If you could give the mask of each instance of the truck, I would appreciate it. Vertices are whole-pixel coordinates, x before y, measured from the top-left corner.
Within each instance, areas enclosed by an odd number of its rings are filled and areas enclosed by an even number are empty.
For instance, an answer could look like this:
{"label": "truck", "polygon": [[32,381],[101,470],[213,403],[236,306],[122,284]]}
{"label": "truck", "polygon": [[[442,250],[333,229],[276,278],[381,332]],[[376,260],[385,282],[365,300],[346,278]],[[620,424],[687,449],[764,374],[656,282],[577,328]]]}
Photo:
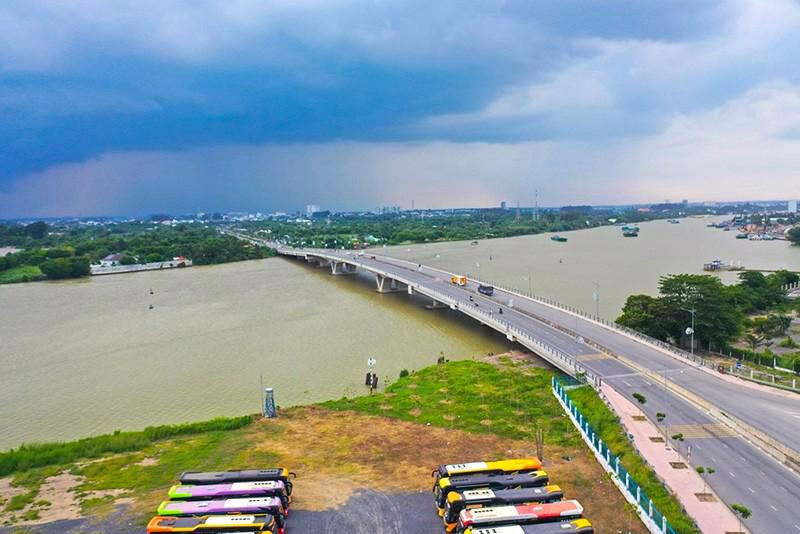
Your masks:
{"label": "truck", "polygon": [[467,276],[455,275],[451,277],[451,283],[463,287],[467,285]]}
{"label": "truck", "polygon": [[494,287],[491,285],[478,284],[478,292],[484,295],[491,296],[492,296],[494,291]]}

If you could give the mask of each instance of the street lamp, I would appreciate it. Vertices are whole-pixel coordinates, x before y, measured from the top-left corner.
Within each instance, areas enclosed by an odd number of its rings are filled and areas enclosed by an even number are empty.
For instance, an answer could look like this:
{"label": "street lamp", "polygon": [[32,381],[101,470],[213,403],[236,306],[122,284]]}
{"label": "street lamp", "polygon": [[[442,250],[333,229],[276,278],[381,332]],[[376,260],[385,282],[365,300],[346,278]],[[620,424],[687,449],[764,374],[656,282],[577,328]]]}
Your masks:
{"label": "street lamp", "polygon": [[691,327],[686,328],[685,333],[691,336],[691,346],[690,351],[692,356],[694,356],[694,351],[695,345],[694,341],[695,327],[695,317],[696,309],[692,308],[693,309],[683,309],[691,314]]}
{"label": "street lamp", "polygon": [[595,317],[599,318],[600,293],[599,290],[599,280],[595,285],[595,291],[594,291],[592,296],[595,303],[596,310]]}

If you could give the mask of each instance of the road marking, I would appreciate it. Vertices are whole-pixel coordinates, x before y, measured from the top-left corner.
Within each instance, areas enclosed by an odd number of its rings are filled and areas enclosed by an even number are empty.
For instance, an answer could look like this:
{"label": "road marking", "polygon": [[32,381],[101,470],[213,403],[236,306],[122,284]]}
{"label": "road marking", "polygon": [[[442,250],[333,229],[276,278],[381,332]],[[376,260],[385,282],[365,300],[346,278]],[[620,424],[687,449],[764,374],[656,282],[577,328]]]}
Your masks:
{"label": "road marking", "polygon": [[732,476],[734,478],[736,477],[734,473],[733,472],[729,472],[730,476]]}
{"label": "road marking", "polygon": [[755,493],[753,489],[749,487],[747,488],[751,493]]}
{"label": "road marking", "polygon": [[777,508],[776,508],[772,505],[770,505],[770,509],[771,508],[775,511],[777,512],[778,511]]}
{"label": "road marking", "polygon": [[[648,386],[652,386],[652,385],[649,381],[645,380],[645,384]],[[800,416],[796,416],[799,417],[800,417]]]}
{"label": "road marking", "polygon": [[631,386],[633,385],[628,382],[623,380],[623,382],[629,387],[633,387]]}
{"label": "road marking", "polygon": [[798,530],[800,530],[800,526],[796,524],[793,526]]}

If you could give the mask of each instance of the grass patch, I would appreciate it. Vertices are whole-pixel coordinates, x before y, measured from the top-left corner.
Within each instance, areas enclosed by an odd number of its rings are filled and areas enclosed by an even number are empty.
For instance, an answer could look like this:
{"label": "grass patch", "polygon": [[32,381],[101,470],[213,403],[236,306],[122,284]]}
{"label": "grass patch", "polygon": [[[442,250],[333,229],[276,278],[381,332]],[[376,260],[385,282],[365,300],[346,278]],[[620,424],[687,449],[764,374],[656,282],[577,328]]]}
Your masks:
{"label": "grass patch", "polygon": [[523,374],[514,365],[502,368],[483,362],[464,360],[428,367],[401,378],[390,386],[381,394],[323,402],[321,406],[336,410],[351,410],[446,428],[454,428],[475,433],[489,433],[513,439],[533,439],[536,427],[544,431],[546,444],[575,447],[579,442],[578,435],[550,391],[552,372],[536,368],[527,368]]}
{"label": "grass patch", "polygon": [[177,436],[238,429],[248,425],[253,421],[251,415],[232,418],[218,418],[203,422],[177,425],[167,425],[148,427],[144,431],[128,432],[119,432],[63,443],[50,443],[26,445],[0,454],[0,476],[27,471],[34,468],[72,463],[78,460],[97,458],[110,453],[120,453],[141,450],[158,441]]}
{"label": "grass patch", "polygon": [[648,466],[631,445],[617,416],[607,407],[591,387],[583,387],[569,390],[568,394],[580,411],[614,455],[620,457],[620,462],[634,480],[651,499],[660,512],[665,516],[675,530],[681,534],[700,534],[699,530],[678,501],[667,490],[657,477],[654,471]]}
{"label": "grass patch", "polygon": [[6,270],[0,271],[0,284],[4,284],[37,281],[41,280],[45,277],[39,267],[34,265],[22,265]]}

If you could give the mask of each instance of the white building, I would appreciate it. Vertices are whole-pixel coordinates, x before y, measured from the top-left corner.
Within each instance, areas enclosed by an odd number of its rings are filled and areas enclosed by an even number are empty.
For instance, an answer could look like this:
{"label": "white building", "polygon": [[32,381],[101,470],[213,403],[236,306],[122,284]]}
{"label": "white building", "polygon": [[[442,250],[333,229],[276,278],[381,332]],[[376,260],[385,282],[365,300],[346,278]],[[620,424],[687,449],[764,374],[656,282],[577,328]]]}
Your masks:
{"label": "white building", "polygon": [[309,219],[310,218],[312,217],[314,213],[320,212],[321,210],[319,205],[311,204],[307,205],[306,206],[306,215]]}
{"label": "white building", "polygon": [[798,201],[796,200],[791,200],[789,201],[788,202],[788,207],[787,211],[790,213],[797,213],[798,211]]}

